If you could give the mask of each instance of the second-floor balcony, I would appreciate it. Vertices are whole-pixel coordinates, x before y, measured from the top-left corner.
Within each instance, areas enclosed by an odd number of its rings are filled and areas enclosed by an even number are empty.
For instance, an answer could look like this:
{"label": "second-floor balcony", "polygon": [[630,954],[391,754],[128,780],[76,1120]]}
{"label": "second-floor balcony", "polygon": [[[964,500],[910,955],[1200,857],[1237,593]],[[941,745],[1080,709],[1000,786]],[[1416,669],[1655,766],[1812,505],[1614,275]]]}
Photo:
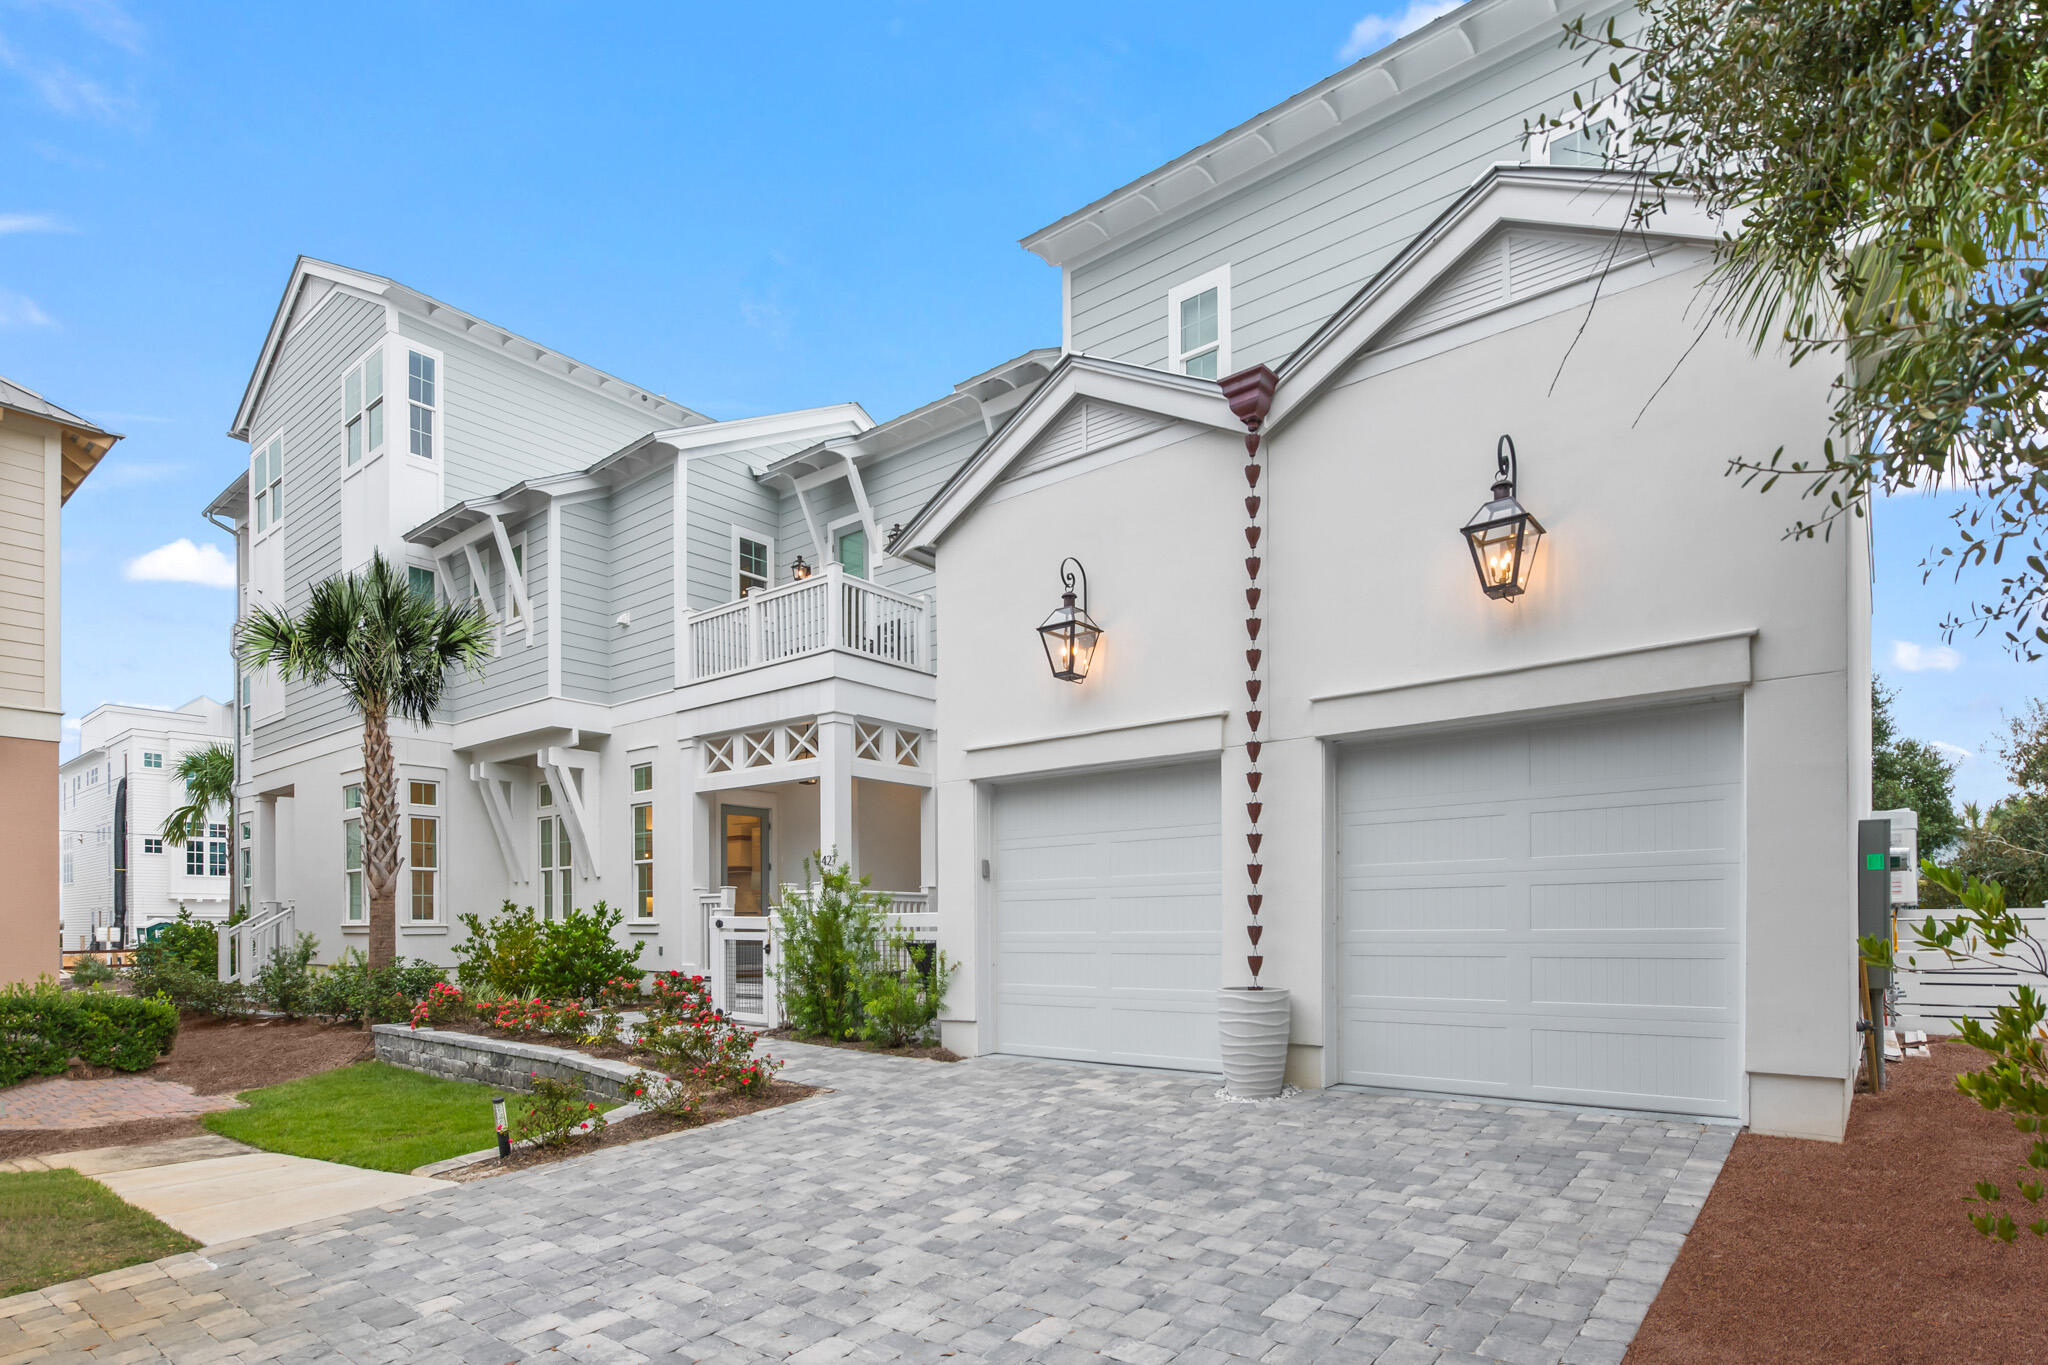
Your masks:
{"label": "second-floor balcony", "polygon": [[690,615],[687,620],[687,656],[692,682],[837,649],[922,672],[930,672],[929,617],[927,600],[885,588],[848,574],[835,564],[805,579],[751,593],[737,601]]}

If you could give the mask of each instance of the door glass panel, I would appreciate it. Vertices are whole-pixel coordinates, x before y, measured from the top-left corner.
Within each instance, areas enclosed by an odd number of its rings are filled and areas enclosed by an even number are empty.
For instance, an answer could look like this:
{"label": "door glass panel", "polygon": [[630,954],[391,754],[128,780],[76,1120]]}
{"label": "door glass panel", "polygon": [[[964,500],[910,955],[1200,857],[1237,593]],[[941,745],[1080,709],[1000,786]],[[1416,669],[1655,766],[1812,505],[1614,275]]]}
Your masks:
{"label": "door glass panel", "polygon": [[723,885],[735,887],[734,912],[739,915],[754,916],[764,914],[767,903],[767,820],[765,811],[725,806],[722,810],[724,859]]}
{"label": "door glass panel", "polygon": [[837,556],[839,564],[849,575],[862,578],[867,577],[867,543],[864,529],[854,529],[841,534],[837,544]]}

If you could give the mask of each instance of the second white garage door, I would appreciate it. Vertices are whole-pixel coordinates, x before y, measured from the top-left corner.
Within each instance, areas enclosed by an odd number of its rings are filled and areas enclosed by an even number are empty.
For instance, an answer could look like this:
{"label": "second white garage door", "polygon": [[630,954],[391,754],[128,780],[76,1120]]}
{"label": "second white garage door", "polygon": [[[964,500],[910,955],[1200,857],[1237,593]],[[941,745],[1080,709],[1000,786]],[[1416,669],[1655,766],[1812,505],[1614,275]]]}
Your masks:
{"label": "second white garage door", "polygon": [[1338,764],[1338,982],[1342,1078],[1352,1083],[1733,1117],[1739,1111],[1741,732],[1738,706],[1724,703],[1475,732],[1353,749]]}
{"label": "second white garage door", "polygon": [[996,1049],[1008,1053],[1181,1069],[1217,1070],[1215,994],[1220,982],[1220,798],[1218,768],[1214,762],[1071,776],[1006,785],[994,793],[991,859],[994,941]]}

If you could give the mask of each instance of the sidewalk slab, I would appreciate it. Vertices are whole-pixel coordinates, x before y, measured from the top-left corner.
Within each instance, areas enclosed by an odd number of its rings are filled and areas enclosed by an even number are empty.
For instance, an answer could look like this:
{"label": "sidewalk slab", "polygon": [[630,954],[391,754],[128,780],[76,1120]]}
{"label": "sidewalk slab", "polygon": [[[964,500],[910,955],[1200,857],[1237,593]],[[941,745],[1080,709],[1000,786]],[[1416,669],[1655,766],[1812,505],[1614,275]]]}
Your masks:
{"label": "sidewalk slab", "polygon": [[232,1241],[356,1211],[400,1203],[422,1195],[450,1190],[445,1182],[274,1153],[252,1152],[147,1167],[104,1171],[95,1175],[115,1194],[205,1245]]}

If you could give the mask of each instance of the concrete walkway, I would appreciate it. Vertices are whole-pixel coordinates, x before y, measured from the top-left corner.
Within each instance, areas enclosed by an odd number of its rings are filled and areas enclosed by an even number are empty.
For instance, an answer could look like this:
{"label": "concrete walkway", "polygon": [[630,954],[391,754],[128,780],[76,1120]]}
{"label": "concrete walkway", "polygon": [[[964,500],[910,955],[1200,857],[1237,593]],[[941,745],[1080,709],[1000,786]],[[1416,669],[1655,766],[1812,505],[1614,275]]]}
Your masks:
{"label": "concrete walkway", "polygon": [[115,1194],[203,1244],[228,1242],[448,1190],[444,1182],[261,1151],[224,1137],[209,1135],[152,1144],[58,1153],[0,1163],[0,1170],[73,1169],[99,1180]]}
{"label": "concrete walkway", "polygon": [[834,1086],[835,1093],[706,1128],[655,1139],[0,1302],[0,1361],[517,1361],[883,1361],[1364,1362],[1612,1365],[1619,1361],[1717,1173],[1733,1131],[1699,1124],[1326,1091],[1255,1107],[1218,1102],[1213,1078],[991,1059],[949,1065],[792,1046],[789,1078]]}

